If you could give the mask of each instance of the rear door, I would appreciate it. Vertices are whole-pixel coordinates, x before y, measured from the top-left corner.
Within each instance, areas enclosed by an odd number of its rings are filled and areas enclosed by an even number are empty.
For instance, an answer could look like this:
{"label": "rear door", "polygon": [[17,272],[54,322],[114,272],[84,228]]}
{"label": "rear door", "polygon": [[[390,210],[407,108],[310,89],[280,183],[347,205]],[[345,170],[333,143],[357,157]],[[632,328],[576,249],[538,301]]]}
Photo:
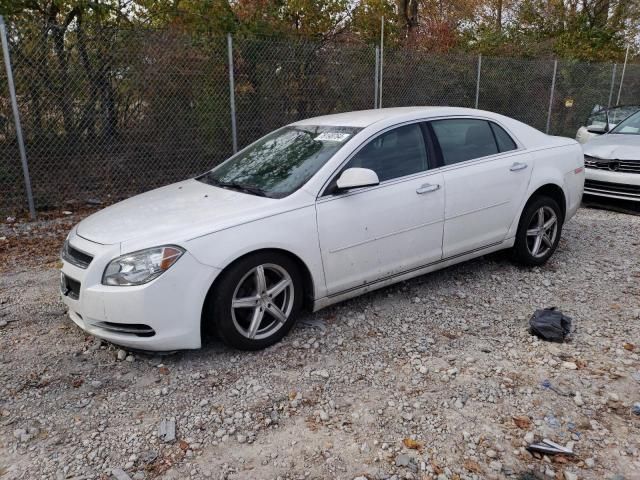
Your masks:
{"label": "rear door", "polygon": [[516,216],[527,189],[532,170],[531,159],[526,151],[519,148],[516,142],[503,127],[494,122],[477,118],[454,118],[431,121],[430,125],[440,148],[445,190],[445,217],[443,243],[443,258],[455,256],[500,243],[505,239],[510,226]]}

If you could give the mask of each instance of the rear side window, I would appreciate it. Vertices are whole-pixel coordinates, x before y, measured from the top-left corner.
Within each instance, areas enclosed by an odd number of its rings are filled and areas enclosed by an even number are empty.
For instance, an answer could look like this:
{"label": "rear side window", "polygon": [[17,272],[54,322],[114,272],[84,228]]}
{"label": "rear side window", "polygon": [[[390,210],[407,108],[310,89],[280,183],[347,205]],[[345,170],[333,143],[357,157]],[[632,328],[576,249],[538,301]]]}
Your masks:
{"label": "rear side window", "polygon": [[495,138],[488,121],[476,119],[451,119],[449,120],[434,120],[431,124],[441,148],[443,159],[445,165],[450,165],[469,160],[499,153]]}
{"label": "rear side window", "polygon": [[504,152],[518,149],[517,146],[513,140],[507,132],[503,128],[496,124],[490,121],[491,130],[492,129],[500,152]]}

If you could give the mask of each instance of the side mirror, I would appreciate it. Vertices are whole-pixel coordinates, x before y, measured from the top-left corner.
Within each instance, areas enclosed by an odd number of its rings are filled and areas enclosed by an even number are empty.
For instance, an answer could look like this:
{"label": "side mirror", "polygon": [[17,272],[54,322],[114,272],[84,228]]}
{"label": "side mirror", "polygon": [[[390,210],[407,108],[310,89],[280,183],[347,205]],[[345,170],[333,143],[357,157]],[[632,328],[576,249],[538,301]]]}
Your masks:
{"label": "side mirror", "polygon": [[336,185],[338,190],[345,190],[362,187],[378,185],[380,183],[377,175],[373,170],[365,168],[357,168],[349,168],[342,172],[342,173],[338,179]]}
{"label": "side mirror", "polygon": [[599,134],[603,134],[607,132],[608,130],[607,126],[605,125],[591,125],[587,127],[587,131],[591,133]]}

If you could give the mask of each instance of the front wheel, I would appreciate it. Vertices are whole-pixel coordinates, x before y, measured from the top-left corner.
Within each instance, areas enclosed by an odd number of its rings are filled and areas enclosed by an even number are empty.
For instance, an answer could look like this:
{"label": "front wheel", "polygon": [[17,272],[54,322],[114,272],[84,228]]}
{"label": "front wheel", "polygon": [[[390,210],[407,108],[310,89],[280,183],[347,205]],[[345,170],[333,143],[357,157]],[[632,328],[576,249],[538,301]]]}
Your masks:
{"label": "front wheel", "polygon": [[211,316],[218,334],[223,341],[230,346],[244,350],[257,350],[265,348],[275,343],[285,336],[294,324],[296,315],[300,309],[303,297],[301,277],[298,267],[290,258],[277,252],[266,252],[249,255],[234,263],[223,275],[209,299],[208,311]]}
{"label": "front wheel", "polygon": [[516,261],[527,266],[538,266],[544,264],[549,259],[556,249],[560,239],[563,220],[561,209],[555,200],[546,196],[538,196],[530,201],[525,208],[520,220],[513,250]]}

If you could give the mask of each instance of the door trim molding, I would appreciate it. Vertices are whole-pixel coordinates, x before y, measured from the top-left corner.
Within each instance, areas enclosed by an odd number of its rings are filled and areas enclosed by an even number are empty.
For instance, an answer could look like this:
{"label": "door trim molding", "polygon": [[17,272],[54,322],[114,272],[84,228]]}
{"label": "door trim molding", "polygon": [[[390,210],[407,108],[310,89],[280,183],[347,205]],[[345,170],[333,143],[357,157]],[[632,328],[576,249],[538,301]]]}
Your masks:
{"label": "door trim molding", "polygon": [[329,253],[335,253],[359,246],[376,241],[386,238],[404,233],[432,225],[444,222],[444,218],[435,220],[403,229],[385,234],[374,237],[352,244],[330,250],[329,249]]}

